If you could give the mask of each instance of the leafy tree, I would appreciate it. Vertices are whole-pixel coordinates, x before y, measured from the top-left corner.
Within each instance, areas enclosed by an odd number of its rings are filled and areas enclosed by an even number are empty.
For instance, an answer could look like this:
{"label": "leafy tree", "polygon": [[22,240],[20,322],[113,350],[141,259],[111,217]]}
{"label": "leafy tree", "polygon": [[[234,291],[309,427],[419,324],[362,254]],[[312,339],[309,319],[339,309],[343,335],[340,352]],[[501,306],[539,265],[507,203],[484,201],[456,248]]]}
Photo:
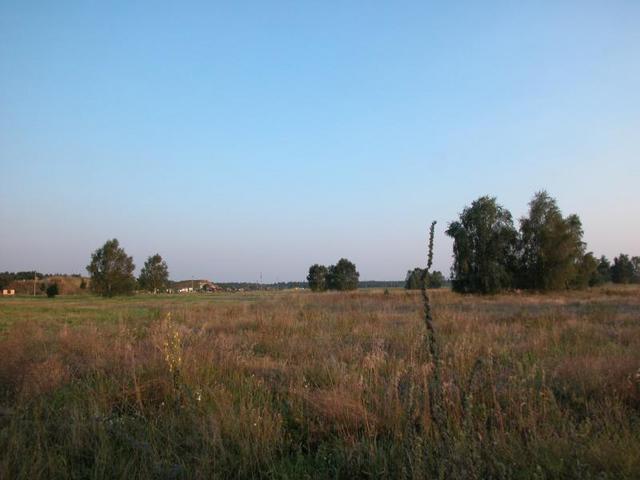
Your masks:
{"label": "leafy tree", "polygon": [[151,291],[155,293],[168,289],[169,275],[167,263],[166,263],[159,254],[148,257],[141,271],[138,281],[139,286],[142,289]]}
{"label": "leafy tree", "polygon": [[580,218],[576,215],[570,215],[564,219],[555,200],[544,191],[535,194],[529,205],[529,216],[520,220],[521,232],[521,272],[520,281],[522,287],[543,290],[553,290],[566,288],[576,281],[580,263],[584,255],[585,245],[582,241],[583,233]]}
{"label": "leafy tree", "polygon": [[51,283],[46,289],[46,294],[48,298],[53,298],[59,294],[59,288],[57,283]]}
{"label": "leafy tree", "polygon": [[328,270],[327,279],[327,287],[332,290],[345,291],[357,289],[359,280],[359,274],[356,269],[356,265],[345,258],[341,258],[336,265],[331,265]]}
{"label": "leafy tree", "polygon": [[597,268],[597,284],[608,283],[606,282],[611,282],[611,262],[605,257],[607,256],[602,255],[599,260]]}
{"label": "leafy tree", "polygon": [[495,197],[483,196],[472,203],[470,207],[465,207],[458,220],[451,223],[446,232],[454,241],[454,263],[452,267],[452,286],[455,291],[465,293],[494,293],[511,286],[517,236],[510,211],[497,204]]}
{"label": "leafy tree", "polygon": [[607,258],[603,254],[598,261],[597,265],[596,270],[593,274],[589,283],[591,287],[601,285],[607,283],[611,281],[611,264]]}
{"label": "leafy tree", "polygon": [[434,271],[428,275],[428,281],[427,286],[434,289],[441,288],[445,283],[445,278],[441,271]]}
{"label": "leafy tree", "polygon": [[133,273],[135,266],[131,257],[127,255],[123,248],[120,247],[117,239],[112,239],[107,241],[103,246],[92,253],[91,262],[86,268],[91,277],[90,287],[92,291],[103,296],[110,297],[121,294],[130,294],[132,293],[136,283]]}
{"label": "leafy tree", "polygon": [[613,264],[611,268],[611,276],[613,283],[623,284],[627,284],[632,282],[634,278],[634,264],[627,254],[620,254],[619,256],[614,258]]}
{"label": "leafy tree", "polygon": [[13,275],[8,272],[4,272],[0,273],[0,290],[3,289],[9,285],[13,280]]}
{"label": "leafy tree", "polygon": [[[408,271],[405,280],[405,289],[412,290],[417,290],[421,289],[424,270],[420,268],[416,268]],[[444,285],[445,279],[443,274],[439,271],[435,271],[427,275],[427,288],[440,288]]]}
{"label": "leafy tree", "polygon": [[309,272],[307,278],[308,283],[309,287],[312,291],[324,291],[328,288],[327,281],[328,269],[325,265],[314,264],[309,268]]}
{"label": "leafy tree", "polygon": [[636,256],[635,256],[631,258],[632,265],[633,263],[634,273],[632,279],[633,284],[634,283],[640,283],[640,257]]}
{"label": "leafy tree", "polygon": [[592,252],[588,252],[578,259],[575,271],[575,275],[571,282],[571,287],[581,289],[593,285],[593,280],[597,275],[598,261],[595,257]]}
{"label": "leafy tree", "polygon": [[422,278],[423,274],[423,269],[417,267],[412,270],[408,270],[405,280],[405,289],[410,290],[417,290],[421,289]]}

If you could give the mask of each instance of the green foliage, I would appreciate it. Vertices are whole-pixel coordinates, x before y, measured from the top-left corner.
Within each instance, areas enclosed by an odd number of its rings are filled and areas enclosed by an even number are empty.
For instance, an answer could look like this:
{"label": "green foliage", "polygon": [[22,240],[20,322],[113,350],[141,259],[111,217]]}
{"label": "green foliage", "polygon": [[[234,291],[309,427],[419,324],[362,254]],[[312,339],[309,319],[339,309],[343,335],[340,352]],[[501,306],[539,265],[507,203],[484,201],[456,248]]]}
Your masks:
{"label": "green foliage", "polygon": [[473,202],[470,207],[465,207],[458,220],[451,223],[446,232],[454,241],[454,263],[452,267],[452,286],[455,291],[465,293],[476,292],[485,293],[495,293],[511,286],[517,234],[513,224],[511,213],[497,203],[494,197],[484,196]]}
{"label": "green foliage", "polygon": [[345,291],[354,290],[358,288],[359,274],[356,269],[356,265],[345,258],[341,258],[336,265],[331,265],[328,270],[327,279],[328,288],[332,290]]}
{"label": "green foliage", "polygon": [[430,288],[435,289],[443,287],[445,283],[445,278],[441,271],[434,271],[429,274],[427,280],[427,287]]}
{"label": "green foliage", "polygon": [[147,290],[155,293],[166,290],[168,288],[169,280],[169,273],[167,264],[158,253],[154,255],[149,257],[148,258],[141,271],[138,281],[139,289]]}
{"label": "green foliage", "polygon": [[53,298],[59,294],[59,290],[58,285],[57,283],[51,283],[46,289],[46,294],[48,298]]}
{"label": "green foliage", "polygon": [[570,287],[581,289],[593,285],[594,278],[597,276],[598,261],[594,256],[592,252],[588,252],[578,259],[575,270],[575,274],[570,283]]}
{"label": "green foliage", "polygon": [[28,271],[12,272],[6,271],[4,272],[0,272],[0,289],[6,288],[10,284],[15,281],[26,280],[32,280],[35,278],[41,278],[45,276],[41,273],[36,271]]}
{"label": "green foliage", "polygon": [[410,290],[417,290],[421,289],[423,273],[423,269],[417,267],[412,270],[407,271],[407,274],[405,280],[405,289]]}
{"label": "green foliage", "polygon": [[135,266],[131,257],[127,255],[123,248],[120,247],[117,239],[113,239],[107,241],[102,247],[93,252],[90,264],[86,267],[91,277],[91,282],[90,286],[92,291],[106,297],[112,297],[116,295],[129,294],[133,292],[136,283],[133,273]]}
{"label": "green foliage", "polygon": [[535,194],[529,205],[529,216],[520,220],[521,232],[521,272],[520,279],[522,287],[545,291],[568,288],[575,280],[581,260],[584,255],[585,245],[582,241],[583,232],[581,222],[577,215],[562,216],[555,200],[545,190]]}
{"label": "green foliage", "polygon": [[590,286],[596,286],[601,285],[607,283],[611,281],[611,264],[607,258],[603,254],[598,261],[597,265],[596,270],[593,274],[589,283]]}
{"label": "green foliage", "polygon": [[307,280],[309,287],[312,291],[325,291],[327,288],[327,279],[328,271],[327,267],[317,264],[313,264],[309,269]]}
{"label": "green foliage", "polygon": [[[422,279],[424,275],[424,270],[418,267],[408,271],[405,280],[405,289],[412,290],[419,290],[422,286]],[[427,288],[440,288],[444,285],[445,281],[444,275],[439,271],[436,271],[427,273]]]}
{"label": "green foliage", "polygon": [[310,267],[307,279],[309,288],[314,291],[336,290],[343,291],[354,290],[358,288],[359,278],[359,274],[356,269],[356,265],[343,257],[338,261],[336,265],[332,265],[328,268],[322,265],[315,264]]}
{"label": "green foliage", "polygon": [[[583,288],[609,282],[609,267],[605,256],[598,261],[591,252],[585,253],[586,245],[582,240],[583,232],[580,218],[576,215],[563,216],[555,200],[545,190],[535,194],[529,205],[529,215],[520,220],[520,232],[516,232],[509,212],[496,203],[495,198],[485,196],[480,198],[464,209],[458,221],[450,223],[447,234],[454,239],[454,264],[452,268],[453,290],[464,293],[494,293],[507,288],[519,288],[545,291],[572,288]],[[616,271],[620,282],[630,282],[635,277],[631,270],[640,271],[629,266],[633,261],[623,257],[620,267]],[[413,287],[413,279],[409,282]]]}
{"label": "green foliage", "polygon": [[631,260],[627,254],[620,254],[619,256],[614,258],[613,264],[611,268],[611,276],[613,283],[626,284],[634,282],[640,272],[638,268],[640,261],[638,261],[638,257],[634,257]]}

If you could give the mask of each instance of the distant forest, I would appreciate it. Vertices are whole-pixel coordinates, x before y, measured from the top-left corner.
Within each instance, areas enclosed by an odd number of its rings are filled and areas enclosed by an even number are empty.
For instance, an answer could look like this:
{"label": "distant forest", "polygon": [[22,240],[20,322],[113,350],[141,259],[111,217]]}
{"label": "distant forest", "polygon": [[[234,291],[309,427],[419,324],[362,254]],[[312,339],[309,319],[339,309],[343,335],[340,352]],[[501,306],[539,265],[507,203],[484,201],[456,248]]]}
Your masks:
{"label": "distant forest", "polygon": [[[282,290],[298,288],[308,288],[309,286],[307,281],[302,282],[288,282],[266,283],[236,282],[231,282],[215,283],[219,286],[225,289],[230,289],[237,290],[241,289],[248,290]],[[390,281],[360,281],[358,284],[358,288],[403,288],[405,284],[405,280],[392,280]]]}
{"label": "distant forest", "polygon": [[81,278],[81,274],[63,274],[59,273],[51,274],[45,274],[35,271],[30,271],[10,272],[6,271],[4,272],[0,272],[0,289],[4,288],[11,284],[12,282],[17,281],[32,280],[35,278],[40,279],[52,277],[60,277],[64,276]]}

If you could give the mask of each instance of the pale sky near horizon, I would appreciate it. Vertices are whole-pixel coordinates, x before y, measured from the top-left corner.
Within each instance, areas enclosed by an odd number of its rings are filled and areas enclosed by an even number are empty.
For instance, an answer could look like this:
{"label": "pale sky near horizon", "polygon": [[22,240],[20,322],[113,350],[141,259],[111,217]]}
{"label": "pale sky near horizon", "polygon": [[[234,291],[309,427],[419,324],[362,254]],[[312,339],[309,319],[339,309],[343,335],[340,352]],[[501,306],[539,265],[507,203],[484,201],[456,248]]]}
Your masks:
{"label": "pale sky near horizon", "polygon": [[209,278],[215,281],[250,281],[303,280],[311,263],[330,264],[345,256],[356,263],[362,279],[402,279],[408,269],[424,264],[427,227],[432,219],[438,220],[434,266],[448,275],[452,242],[442,232],[464,207],[480,195],[493,195],[519,219],[535,191],[547,188],[565,214],[577,213],[582,219],[588,250],[611,257],[621,252],[640,256],[640,1],[435,2],[423,1],[224,2],[78,1],[41,2],[0,0],[0,270],[84,273],[91,252],[115,236],[140,267],[148,255],[158,252],[168,261],[172,279]]}

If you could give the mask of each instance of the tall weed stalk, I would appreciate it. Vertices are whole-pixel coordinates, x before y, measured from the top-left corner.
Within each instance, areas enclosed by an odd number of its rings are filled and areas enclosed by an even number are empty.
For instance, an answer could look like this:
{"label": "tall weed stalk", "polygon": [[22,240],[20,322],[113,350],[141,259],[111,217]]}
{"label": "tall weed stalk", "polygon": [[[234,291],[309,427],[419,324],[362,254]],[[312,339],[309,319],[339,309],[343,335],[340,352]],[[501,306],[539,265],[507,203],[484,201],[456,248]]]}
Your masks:
{"label": "tall weed stalk", "polygon": [[423,341],[432,363],[433,369],[428,385],[429,407],[437,429],[441,436],[445,433],[446,427],[446,421],[443,402],[443,391],[441,375],[441,365],[440,350],[434,325],[431,304],[427,288],[429,276],[433,261],[433,254],[434,234],[436,221],[433,221],[430,226],[427,253],[427,263],[426,267],[423,271],[421,285],[421,292],[423,303],[423,310],[425,329],[425,333]]}

